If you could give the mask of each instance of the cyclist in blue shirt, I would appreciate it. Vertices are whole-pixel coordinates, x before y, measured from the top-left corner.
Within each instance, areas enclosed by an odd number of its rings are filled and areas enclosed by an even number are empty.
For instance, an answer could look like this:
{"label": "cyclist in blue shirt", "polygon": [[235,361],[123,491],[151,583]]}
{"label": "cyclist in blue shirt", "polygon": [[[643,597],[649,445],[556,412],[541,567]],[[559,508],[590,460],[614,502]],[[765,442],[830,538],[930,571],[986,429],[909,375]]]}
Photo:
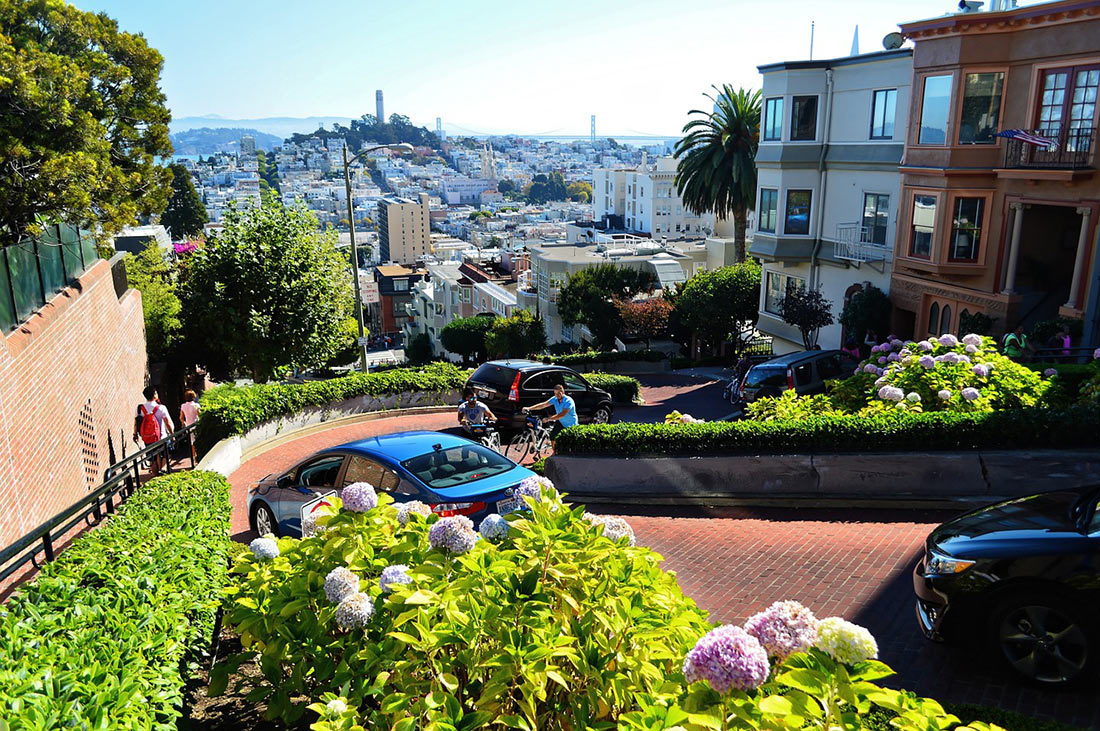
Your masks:
{"label": "cyclist in blue shirt", "polygon": [[567,396],[563,385],[559,383],[553,386],[554,396],[545,401],[523,409],[523,413],[549,407],[554,408],[555,414],[544,419],[544,423],[549,425],[550,438],[553,440],[563,429],[578,424],[575,400],[571,397]]}

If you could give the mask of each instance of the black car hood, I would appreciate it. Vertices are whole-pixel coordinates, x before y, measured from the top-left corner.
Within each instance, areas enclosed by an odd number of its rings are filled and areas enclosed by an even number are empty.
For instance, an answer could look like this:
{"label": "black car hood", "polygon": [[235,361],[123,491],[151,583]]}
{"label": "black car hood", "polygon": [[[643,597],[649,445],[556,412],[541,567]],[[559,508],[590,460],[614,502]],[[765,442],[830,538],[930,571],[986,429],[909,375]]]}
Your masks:
{"label": "black car hood", "polygon": [[1074,509],[1096,492],[1094,488],[1050,492],[1001,502],[964,515],[942,524],[929,535],[928,544],[949,555],[968,558],[997,558],[1039,553],[1055,554],[1079,551],[1091,541],[1078,528],[1079,514]]}

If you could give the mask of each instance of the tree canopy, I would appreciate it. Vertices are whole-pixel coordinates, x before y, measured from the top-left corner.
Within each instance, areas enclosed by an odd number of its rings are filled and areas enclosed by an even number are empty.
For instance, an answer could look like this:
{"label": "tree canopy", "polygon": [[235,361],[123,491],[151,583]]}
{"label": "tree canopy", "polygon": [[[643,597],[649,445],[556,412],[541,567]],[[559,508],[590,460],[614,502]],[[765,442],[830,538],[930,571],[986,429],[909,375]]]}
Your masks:
{"label": "tree canopy", "polygon": [[477,361],[485,360],[486,350],[485,339],[494,324],[496,318],[483,316],[465,318],[458,318],[445,325],[440,332],[440,340],[444,348],[450,352],[460,356],[466,361],[472,358]]}
{"label": "tree canopy", "polygon": [[208,220],[206,209],[194,186],[190,172],[181,164],[173,163],[170,167],[172,174],[172,192],[160,220],[175,241],[180,241],[196,237],[203,232],[203,226]]}
{"label": "tree canopy", "polygon": [[335,248],[335,231],[320,232],[315,217],[306,208],[272,205],[227,211],[222,229],[190,258],[189,275],[181,291],[185,336],[198,361],[217,379],[225,379],[244,372],[258,382],[268,381],[279,366],[318,367],[329,361],[344,344],[344,320],[352,313],[351,281],[347,259]]}
{"label": "tree canopy", "polygon": [[577,181],[567,185],[567,197],[575,201],[583,203],[587,203],[592,200],[593,190],[592,185],[586,181]]}
{"label": "tree canopy", "polygon": [[723,342],[733,336],[735,344],[739,342],[744,334],[752,330],[758,317],[761,276],[761,267],[751,260],[740,264],[698,273],[679,286],[673,300],[676,317],[687,328],[715,344]]}
{"label": "tree canopy", "polygon": [[181,330],[181,303],[177,293],[177,285],[174,271],[161,247],[154,241],[137,255],[125,254],[126,272],[129,284],[140,292],[144,319],[147,354],[152,362],[167,359],[178,342]]}
{"label": "tree canopy", "polygon": [[364,143],[387,144],[408,143],[414,146],[425,146],[437,150],[441,149],[441,142],[437,136],[426,128],[413,125],[407,116],[392,113],[387,121],[380,122],[375,115],[365,114],[359,119],[351,121],[349,127],[334,122],[331,129],[321,128],[314,132],[306,134],[298,133],[291,136],[290,140],[297,144],[309,139],[326,139],[336,137],[344,138],[348,147],[350,157],[353,151],[358,151]]}
{"label": "tree canopy", "polygon": [[637,294],[652,287],[654,280],[652,272],[608,263],[584,269],[572,275],[559,294],[558,303],[560,319],[567,325],[582,324],[588,327],[599,346],[609,348],[622,329],[622,319],[619,309],[619,302],[630,299]]}
{"label": "tree canopy", "polygon": [[524,197],[528,203],[539,205],[552,201],[561,201],[567,198],[567,188],[562,173],[554,171],[548,174],[536,174],[533,178],[532,183],[527,186],[524,191]]}
{"label": "tree canopy", "polygon": [[645,341],[648,347],[652,339],[662,336],[668,331],[669,320],[673,307],[670,301],[662,297],[657,297],[644,300],[619,303],[619,313],[622,320],[624,333],[632,335]]}
{"label": "tree canopy", "polygon": [[[889,328],[892,305],[887,294],[870,284],[862,290],[853,294],[843,309],[839,319],[846,329],[848,337],[858,345],[863,343],[868,331],[873,331],[881,337]],[[959,328],[968,332],[972,331]]]}
{"label": "tree canopy", "polygon": [[833,324],[834,320],[831,310],[831,304],[820,290],[801,287],[795,287],[788,290],[778,304],[779,312],[784,322],[798,328],[803,339],[803,345],[808,351],[816,346],[820,328]]}
{"label": "tree canopy", "polygon": [[0,244],[11,244],[38,233],[38,222],[62,221],[111,234],[132,223],[140,215],[162,211],[168,195],[170,174],[154,160],[172,153],[167,131],[170,114],[159,86],[163,58],[139,35],[119,31],[117,23],[105,14],[86,13],[61,0],[0,2],[0,160]]}
{"label": "tree canopy", "polygon": [[486,337],[485,343],[489,356],[496,358],[521,358],[533,356],[545,350],[547,346],[547,341],[544,324],[541,318],[526,310],[516,310],[511,317],[495,320],[492,328]]}

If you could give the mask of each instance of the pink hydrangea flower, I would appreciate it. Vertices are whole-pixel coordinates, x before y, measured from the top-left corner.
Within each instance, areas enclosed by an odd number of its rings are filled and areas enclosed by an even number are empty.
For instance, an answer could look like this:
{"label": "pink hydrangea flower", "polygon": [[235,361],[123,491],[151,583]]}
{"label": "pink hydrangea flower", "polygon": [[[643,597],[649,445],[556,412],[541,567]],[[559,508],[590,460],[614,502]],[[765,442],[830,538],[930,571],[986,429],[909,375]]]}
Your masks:
{"label": "pink hydrangea flower", "polygon": [[745,630],[759,641],[770,657],[782,660],[797,652],[805,651],[814,646],[817,639],[817,620],[812,611],[795,601],[777,601],[765,610],[750,617],[745,623]]}
{"label": "pink hydrangea flower", "polygon": [[770,670],[767,652],[758,640],[741,627],[724,625],[712,630],[702,637],[688,653],[683,664],[683,674],[688,684],[705,680],[716,692],[724,694],[736,689],[744,691],[754,690],[765,682]]}
{"label": "pink hydrangea flower", "polygon": [[988,377],[990,373],[990,369],[987,365],[979,363],[972,366],[972,371],[976,376],[984,378]]}

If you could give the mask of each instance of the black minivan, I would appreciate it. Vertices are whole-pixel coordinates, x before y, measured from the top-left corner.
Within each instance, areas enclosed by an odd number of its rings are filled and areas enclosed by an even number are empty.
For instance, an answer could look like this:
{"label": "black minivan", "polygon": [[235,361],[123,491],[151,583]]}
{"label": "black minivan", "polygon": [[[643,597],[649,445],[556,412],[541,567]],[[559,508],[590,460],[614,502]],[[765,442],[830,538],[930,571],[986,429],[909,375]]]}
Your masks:
{"label": "black minivan", "polygon": [[849,355],[839,350],[819,350],[790,353],[753,366],[745,375],[740,385],[739,393],[743,403],[749,403],[763,397],[778,397],[785,391],[793,389],[800,395],[825,393],[825,381],[848,377],[859,363]]}
{"label": "black minivan", "polygon": [[570,369],[529,360],[498,360],[484,363],[468,379],[466,387],[474,390],[477,398],[485,403],[499,420],[499,426],[505,428],[522,428],[526,421],[521,409],[547,400],[553,396],[553,386],[559,383],[564,385],[566,394],[574,399],[580,423],[608,423],[613,413],[612,399],[608,392],[590,385],[581,375]]}

